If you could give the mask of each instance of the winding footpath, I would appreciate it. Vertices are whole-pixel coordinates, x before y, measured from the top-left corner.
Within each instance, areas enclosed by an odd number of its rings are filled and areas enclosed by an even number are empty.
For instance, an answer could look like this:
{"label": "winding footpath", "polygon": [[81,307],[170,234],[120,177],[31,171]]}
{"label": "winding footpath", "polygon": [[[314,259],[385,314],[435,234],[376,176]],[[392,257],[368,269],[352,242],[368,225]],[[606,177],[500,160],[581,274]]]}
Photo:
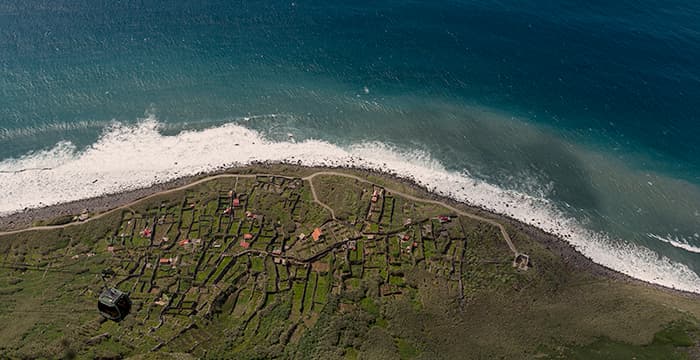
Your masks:
{"label": "winding footpath", "polygon": [[[440,201],[421,198],[385,187],[386,191],[412,201],[427,204],[432,204],[444,207],[462,216],[468,217],[476,220],[490,224],[499,228],[500,232],[510,249],[515,255],[519,254],[504,226],[498,222],[494,220],[482,217],[478,215],[460,210],[445,203]],[[353,175],[338,172],[330,171],[320,171],[302,179],[307,181],[310,183],[314,200],[322,206],[332,211],[327,205],[320,203],[316,196],[312,180],[317,176],[322,175],[328,175],[344,177],[356,180],[370,184],[375,184],[367,180]]]}
{"label": "winding footpath", "polygon": [[[81,222],[73,222],[61,225],[43,226],[38,226],[9,231],[0,232],[0,236],[17,234],[32,231],[41,231],[59,229],[75,226],[92,221],[97,220],[114,212],[128,208],[134,204],[154,197],[187,189],[209,181],[224,178],[255,178],[259,176],[270,176],[281,177],[292,179],[291,177],[266,173],[264,174],[220,174],[200,179],[186,185],[171,189],[155,193],[96,215]],[[441,206],[459,215],[471,218],[498,227],[502,236],[510,249],[515,255],[519,254],[504,226],[495,220],[486,218],[478,215],[460,210],[445,203],[440,201],[421,198],[399,191],[385,187],[385,190],[391,193],[416,202]],[[374,185],[371,181],[357,176],[335,171],[318,171],[301,179],[309,183],[314,202],[329,211],[333,219],[335,219],[335,211],[328,205],[319,200],[315,187],[313,183],[313,179],[322,175],[343,177]]]}

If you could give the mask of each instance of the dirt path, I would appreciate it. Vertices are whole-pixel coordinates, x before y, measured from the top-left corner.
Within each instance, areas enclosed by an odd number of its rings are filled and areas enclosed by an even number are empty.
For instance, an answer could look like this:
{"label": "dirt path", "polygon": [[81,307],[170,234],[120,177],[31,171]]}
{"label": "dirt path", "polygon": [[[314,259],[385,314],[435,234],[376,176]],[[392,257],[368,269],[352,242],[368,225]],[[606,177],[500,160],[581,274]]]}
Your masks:
{"label": "dirt path", "polygon": [[[82,222],[73,222],[61,225],[39,226],[30,227],[16,230],[0,232],[0,236],[16,234],[31,231],[40,231],[66,228],[72,226],[76,226],[81,224],[99,219],[116,211],[128,208],[137,203],[154,197],[179,191],[187,189],[211,180],[234,177],[253,178],[260,175],[256,174],[220,174],[198,180],[183,186],[155,193],[133,201],[93,216]],[[112,195],[104,195],[108,197]]]}
{"label": "dirt path", "polygon": [[[504,226],[498,222],[494,220],[482,217],[481,216],[460,210],[440,201],[420,198],[415,196],[398,191],[386,187],[385,190],[392,193],[413,201],[428,204],[432,204],[444,207],[460,215],[493,225],[498,227],[502,235],[508,246],[515,255],[519,254]],[[307,180],[312,184],[312,179],[319,175],[327,175],[338,176],[352,179],[371,184],[373,183],[365,179],[352,175],[339,172],[329,171],[320,171],[302,179]],[[315,192],[313,197],[316,197]]]}
{"label": "dirt path", "polygon": [[[16,234],[31,231],[41,231],[65,228],[78,225],[99,219],[114,212],[130,207],[134,204],[154,197],[187,189],[212,180],[235,177],[238,178],[254,178],[260,176],[267,176],[286,177],[273,174],[221,174],[204,178],[193,182],[183,186],[155,193],[134,201],[96,215],[82,222],[73,222],[61,225],[31,227],[22,229],[0,232],[0,236]],[[441,206],[454,212],[459,215],[471,218],[498,227],[503,237],[511,251],[517,256],[518,252],[504,226],[498,222],[494,220],[482,217],[478,215],[463,211],[437,200],[424,199],[389,188],[385,188],[387,191],[413,201],[428,204],[432,204]],[[319,175],[327,175],[343,177],[352,179],[366,183],[374,184],[370,181],[357,176],[335,171],[319,171],[301,179],[309,182],[314,202],[325,208],[330,212],[333,219],[335,219],[335,214],[332,208],[319,200],[312,180]]]}
{"label": "dirt path", "polygon": [[315,187],[312,180],[319,173],[315,173],[315,174],[309,176],[301,179],[308,181],[312,194],[314,202],[318,204],[328,210],[331,214],[333,220],[335,220],[336,219],[334,211],[331,207],[324,203],[319,200],[315,190]]}

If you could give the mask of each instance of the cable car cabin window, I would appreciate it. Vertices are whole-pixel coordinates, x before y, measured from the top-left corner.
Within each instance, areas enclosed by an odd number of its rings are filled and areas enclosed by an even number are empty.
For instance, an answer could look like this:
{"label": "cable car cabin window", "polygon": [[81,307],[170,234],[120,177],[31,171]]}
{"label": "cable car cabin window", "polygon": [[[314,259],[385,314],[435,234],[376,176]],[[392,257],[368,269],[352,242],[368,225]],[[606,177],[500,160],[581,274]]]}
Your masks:
{"label": "cable car cabin window", "polygon": [[124,316],[125,316],[129,313],[131,306],[131,302],[127,296],[122,295],[116,302],[116,305]]}
{"label": "cable car cabin window", "polygon": [[109,306],[102,303],[98,303],[98,307],[99,311],[105,315],[107,317],[114,320],[116,319],[120,319],[121,315],[119,311],[116,306]]}

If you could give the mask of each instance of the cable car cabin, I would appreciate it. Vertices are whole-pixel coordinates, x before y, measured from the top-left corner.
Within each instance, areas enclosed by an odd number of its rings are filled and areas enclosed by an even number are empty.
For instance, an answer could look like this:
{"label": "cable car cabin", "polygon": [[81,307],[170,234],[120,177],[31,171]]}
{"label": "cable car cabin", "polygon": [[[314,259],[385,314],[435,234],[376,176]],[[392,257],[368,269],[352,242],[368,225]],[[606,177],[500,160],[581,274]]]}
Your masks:
{"label": "cable car cabin", "polygon": [[98,301],[98,310],[104,318],[118,322],[122,320],[127,316],[130,311],[132,303],[127,293],[121,291],[115,288],[106,288],[100,295]]}

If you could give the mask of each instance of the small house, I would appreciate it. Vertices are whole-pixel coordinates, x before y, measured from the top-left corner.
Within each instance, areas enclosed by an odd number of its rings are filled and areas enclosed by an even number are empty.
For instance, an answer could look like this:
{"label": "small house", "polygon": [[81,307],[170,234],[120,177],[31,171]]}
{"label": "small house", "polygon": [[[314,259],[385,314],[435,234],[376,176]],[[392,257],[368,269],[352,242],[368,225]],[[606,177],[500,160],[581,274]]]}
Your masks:
{"label": "small house", "polygon": [[250,233],[245,233],[243,236],[244,240],[251,240],[253,239],[253,235]]}
{"label": "small house", "polygon": [[312,238],[314,241],[318,241],[322,235],[322,232],[320,228],[315,228],[313,232],[312,233]]}
{"label": "small house", "polygon": [[250,247],[250,243],[244,240],[243,239],[240,243],[241,247],[246,248],[244,249],[248,249]]}
{"label": "small house", "polygon": [[237,197],[233,199],[232,203],[233,207],[239,207],[240,205],[240,199]]}

